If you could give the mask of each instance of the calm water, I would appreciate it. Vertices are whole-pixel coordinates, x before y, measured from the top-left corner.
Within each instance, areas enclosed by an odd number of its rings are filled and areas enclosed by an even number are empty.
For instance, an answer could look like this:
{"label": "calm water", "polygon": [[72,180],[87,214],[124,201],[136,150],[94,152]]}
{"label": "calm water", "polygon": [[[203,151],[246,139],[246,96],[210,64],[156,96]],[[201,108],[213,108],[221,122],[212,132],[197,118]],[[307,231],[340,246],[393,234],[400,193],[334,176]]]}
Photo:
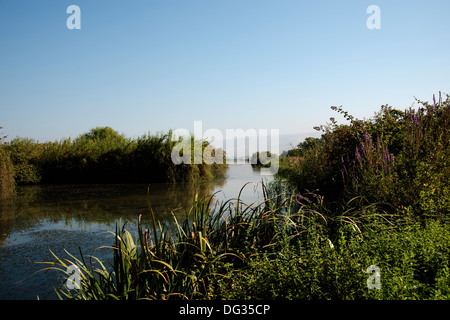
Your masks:
{"label": "calm water", "polygon": [[[55,271],[32,274],[45,266],[33,262],[54,261],[49,249],[60,257],[66,257],[64,249],[78,257],[80,247],[84,255],[90,255],[97,247],[114,244],[114,237],[106,231],[114,231],[118,221],[127,222],[127,229],[133,232],[136,228],[138,215],[142,213],[144,217],[148,217],[147,194],[148,185],[136,184],[119,184],[115,185],[68,185],[24,186],[19,188],[17,197],[0,203],[0,299],[48,299],[58,299],[53,289],[63,283]],[[164,184],[150,184],[150,200],[152,207],[160,222],[168,228],[173,226],[172,212],[181,219],[185,214],[184,208],[189,207],[195,195],[209,196],[218,191],[214,198],[218,201],[236,197],[246,182],[253,182],[244,189],[241,198],[248,204],[262,197],[261,180],[270,181],[272,176],[261,174],[260,170],[255,170],[248,164],[242,165],[230,165],[226,179],[198,186],[183,184],[172,185]],[[95,256],[103,260],[108,260],[111,256],[111,250],[103,249],[95,251]]]}

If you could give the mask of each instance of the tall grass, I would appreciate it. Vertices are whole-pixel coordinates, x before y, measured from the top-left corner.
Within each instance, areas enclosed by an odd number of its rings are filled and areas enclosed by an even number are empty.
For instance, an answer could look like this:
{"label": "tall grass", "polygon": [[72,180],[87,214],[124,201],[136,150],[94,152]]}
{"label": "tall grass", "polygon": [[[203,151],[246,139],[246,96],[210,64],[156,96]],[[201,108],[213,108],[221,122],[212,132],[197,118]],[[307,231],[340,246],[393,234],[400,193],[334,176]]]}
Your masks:
{"label": "tall grass", "polygon": [[[369,204],[363,207],[353,204],[361,199],[353,199],[337,212],[328,212],[320,195],[292,193],[288,188],[273,185],[268,188],[264,187],[264,199],[249,205],[242,203],[239,198],[213,204],[211,198],[196,199],[183,221],[174,220],[176,231],[172,234],[164,230],[156,220],[150,205],[150,223],[147,229],[139,216],[137,236],[134,238],[119,221],[115,233],[115,243],[96,250],[112,250],[113,260],[111,266],[107,267],[93,255],[88,259],[78,258],[68,253],[68,258],[57,257],[43,270],[58,269],[64,276],[64,281],[72,276],[67,267],[76,265],[81,275],[80,290],[70,290],[63,284],[57,291],[61,298],[76,299],[322,299],[448,299],[450,292],[449,272],[450,250],[445,244],[450,240],[450,227],[445,221],[431,220],[424,225],[400,216],[390,215]],[[371,264],[381,267],[381,290],[371,290],[367,288],[368,275],[365,271]]]}
{"label": "tall grass", "polygon": [[14,170],[12,162],[9,153],[5,150],[3,145],[0,145],[0,200],[10,197],[15,194],[15,189]]}
{"label": "tall grass", "polygon": [[320,196],[314,194],[300,195],[286,191],[277,193],[263,185],[264,198],[249,205],[242,202],[240,197],[223,202],[212,202],[213,197],[197,199],[182,222],[173,217],[177,229],[173,235],[162,228],[157,220],[149,203],[150,226],[145,228],[139,216],[137,238],[133,239],[130,233],[120,223],[116,229],[114,246],[101,248],[113,249],[113,262],[110,269],[94,258],[88,264],[84,258],[78,259],[71,255],[66,259],[55,257],[56,261],[47,263],[50,269],[57,268],[68,277],[67,267],[73,263],[81,273],[81,288],[77,290],[68,290],[63,286],[59,291],[62,298],[78,299],[217,299],[232,292],[224,292],[224,285],[233,283],[233,274],[239,270],[243,272],[252,267],[254,258],[263,255],[270,256],[288,249],[292,250],[300,243],[308,244],[313,240],[333,246],[337,241],[338,229],[349,225],[357,238],[362,240],[365,221],[387,218],[368,207],[362,211],[345,210],[338,214],[327,213]]}
{"label": "tall grass", "polygon": [[[171,159],[171,152],[177,141],[173,141],[171,132],[153,135],[147,134],[135,139],[127,138],[108,127],[92,129],[73,140],[69,138],[54,142],[39,143],[31,139],[16,138],[6,147],[10,154],[15,170],[15,179],[18,184],[33,183],[79,183],[166,182],[208,180],[225,175],[227,166],[218,164],[209,165],[205,163],[194,165],[185,164],[175,165]],[[204,142],[204,149],[208,144]]]}

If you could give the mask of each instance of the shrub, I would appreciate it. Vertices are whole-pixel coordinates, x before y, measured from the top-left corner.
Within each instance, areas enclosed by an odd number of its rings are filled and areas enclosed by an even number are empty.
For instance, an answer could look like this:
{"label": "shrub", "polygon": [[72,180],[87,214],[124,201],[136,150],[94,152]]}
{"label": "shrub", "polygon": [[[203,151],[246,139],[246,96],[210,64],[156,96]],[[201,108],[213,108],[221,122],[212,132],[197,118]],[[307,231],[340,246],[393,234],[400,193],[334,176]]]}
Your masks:
{"label": "shrub", "polygon": [[332,117],[332,123],[315,128],[324,132],[319,143],[306,150],[301,158],[293,166],[291,161],[281,161],[280,175],[286,177],[287,181],[301,192],[307,190],[315,190],[325,197],[325,201],[331,206],[345,202],[355,197],[363,196],[370,202],[383,203],[388,204],[394,212],[399,208],[406,208],[417,216],[432,215],[445,215],[449,213],[449,195],[450,155],[450,98],[447,94],[445,101],[440,94],[439,100],[434,99],[432,104],[418,100],[419,108],[402,111],[385,106],[371,119],[363,121],[355,119],[340,107],[331,107],[335,111],[343,114],[350,124],[338,125]]}
{"label": "shrub", "polygon": [[43,145],[31,139],[23,138],[14,138],[9,145],[5,146],[9,152],[14,168],[15,181],[19,184],[29,184],[42,182],[42,172],[40,164],[40,159],[43,153]]}
{"label": "shrub", "polygon": [[[172,133],[151,135],[144,135],[134,140],[126,138],[109,127],[98,127],[74,139],[64,139],[58,142],[40,143],[30,139],[15,138],[8,147],[14,165],[16,182],[21,184],[28,183],[79,183],[166,182],[191,181],[209,180],[213,178],[223,176],[228,166],[218,164],[210,165],[203,162],[197,165],[182,164],[176,165],[172,162],[171,152],[176,142],[172,140]],[[203,149],[207,147],[209,143],[203,142]]]}

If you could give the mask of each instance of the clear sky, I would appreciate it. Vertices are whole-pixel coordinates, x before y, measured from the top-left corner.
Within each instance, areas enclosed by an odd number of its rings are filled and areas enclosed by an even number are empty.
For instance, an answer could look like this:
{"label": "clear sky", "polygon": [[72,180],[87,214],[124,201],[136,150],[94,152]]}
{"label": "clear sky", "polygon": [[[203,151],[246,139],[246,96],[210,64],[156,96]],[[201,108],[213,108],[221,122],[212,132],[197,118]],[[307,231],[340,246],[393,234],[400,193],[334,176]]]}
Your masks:
{"label": "clear sky", "polygon": [[[422,100],[432,100],[433,93],[450,92],[450,0],[410,1],[380,1],[224,0],[132,0],[126,1],[80,0],[36,1],[0,0],[0,125],[9,139],[19,136],[44,141],[76,136],[96,126],[109,126],[130,137],[180,128],[193,130],[194,120],[203,120],[203,129],[280,129],[280,134],[303,135],[314,131],[311,127],[327,122],[335,114],[329,106],[341,105],[357,118],[370,117],[385,103],[404,110],[412,105],[415,97]],[[367,29],[367,6],[375,4],[381,9],[381,30]],[[81,10],[81,30],[68,30],[66,22],[70,15],[65,12],[69,5],[78,5]]]}

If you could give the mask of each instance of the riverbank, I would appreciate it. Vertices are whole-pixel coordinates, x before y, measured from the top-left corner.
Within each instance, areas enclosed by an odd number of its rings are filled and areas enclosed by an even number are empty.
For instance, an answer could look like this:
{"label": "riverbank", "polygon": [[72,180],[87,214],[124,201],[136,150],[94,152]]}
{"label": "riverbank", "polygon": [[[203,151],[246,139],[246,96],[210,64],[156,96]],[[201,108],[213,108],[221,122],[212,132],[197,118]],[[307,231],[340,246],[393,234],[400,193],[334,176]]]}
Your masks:
{"label": "riverbank", "polygon": [[[53,289],[60,286],[64,282],[58,273],[54,272],[32,274],[43,266],[34,262],[49,261],[54,258],[49,250],[58,255],[65,255],[64,249],[79,256],[79,248],[86,255],[90,255],[98,247],[114,244],[114,236],[107,231],[114,232],[116,224],[120,219],[133,236],[137,231],[137,218],[140,213],[144,214],[143,221],[147,226],[150,220],[147,201],[147,184],[36,184],[34,185],[18,185],[16,197],[0,202],[0,279],[1,284],[0,299],[35,300],[38,295],[40,300],[58,299]],[[231,164],[224,178],[216,180],[192,184],[188,182],[170,183],[150,183],[150,201],[154,210],[156,219],[168,231],[175,231],[174,218],[171,212],[181,221],[185,216],[185,211],[189,210],[196,195],[200,198],[209,197],[214,194],[217,201],[237,197],[242,186],[246,183],[251,182],[240,195],[243,201],[251,203],[263,197],[260,186],[261,180],[269,181],[274,177],[267,175],[261,175],[261,171],[252,168],[250,164],[238,165]],[[98,249],[94,254],[107,265],[111,262],[113,255],[111,249]]]}
{"label": "riverbank", "polygon": [[[94,128],[74,139],[69,138],[59,141],[42,143],[26,138],[15,138],[8,144],[1,145],[1,171],[13,173],[15,184],[57,183],[139,183],[162,182],[190,182],[210,180],[223,177],[227,169],[227,164],[206,164],[203,160],[202,164],[192,165],[183,163],[178,165],[174,164],[171,157],[172,150],[178,141],[172,138],[172,132],[153,135],[144,135],[135,139],[128,138],[108,127]],[[206,142],[202,142],[203,150],[210,145]],[[191,152],[192,158],[195,152]]]}
{"label": "riverbank", "polygon": [[61,298],[94,300],[135,299],[330,299],[346,300],[351,299],[450,299],[450,286],[448,266],[450,262],[450,228],[447,220],[428,220],[424,223],[384,213],[375,206],[365,206],[360,210],[345,208],[332,214],[327,212],[320,197],[314,194],[302,195],[285,191],[273,194],[280,185],[275,184],[265,189],[266,201],[250,206],[238,200],[230,200],[217,207],[211,207],[208,199],[197,199],[186,218],[177,220],[177,228],[171,232],[162,229],[156,220],[143,224],[138,217],[138,232],[135,237],[119,224],[116,229],[114,246],[110,247],[115,258],[111,269],[105,267],[97,260],[87,263],[78,255],[56,255],[48,263],[50,269],[65,274],[70,264],[64,258],[73,262],[79,270],[79,290],[69,290],[64,286],[58,291]]}

